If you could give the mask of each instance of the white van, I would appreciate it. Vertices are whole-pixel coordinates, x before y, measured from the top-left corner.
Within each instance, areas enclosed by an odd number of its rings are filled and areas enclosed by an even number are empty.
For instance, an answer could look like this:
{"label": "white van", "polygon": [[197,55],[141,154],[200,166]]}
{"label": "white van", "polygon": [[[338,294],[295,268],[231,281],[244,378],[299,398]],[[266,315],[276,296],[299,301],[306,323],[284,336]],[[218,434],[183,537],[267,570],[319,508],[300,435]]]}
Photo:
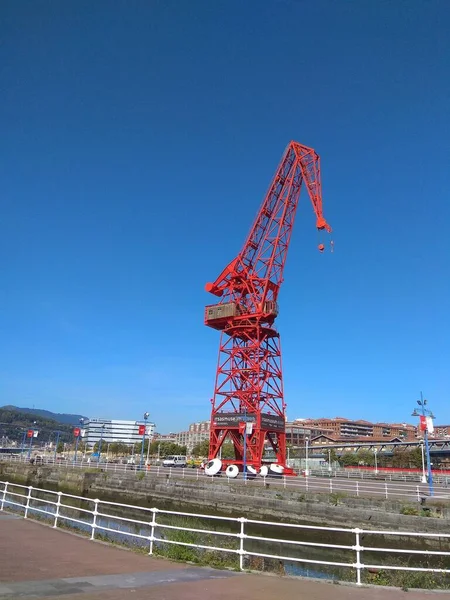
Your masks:
{"label": "white van", "polygon": [[163,461],[163,466],[170,467],[178,467],[185,468],[187,465],[187,457],[182,455],[171,455],[166,457]]}

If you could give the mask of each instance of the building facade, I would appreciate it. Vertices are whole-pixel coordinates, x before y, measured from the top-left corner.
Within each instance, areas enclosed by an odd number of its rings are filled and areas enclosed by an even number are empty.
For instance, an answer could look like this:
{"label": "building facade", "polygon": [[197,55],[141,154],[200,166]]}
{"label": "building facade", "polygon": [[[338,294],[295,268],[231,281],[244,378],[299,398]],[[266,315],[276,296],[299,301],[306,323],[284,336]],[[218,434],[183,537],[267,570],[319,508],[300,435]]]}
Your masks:
{"label": "building facade", "polygon": [[[97,418],[92,418],[85,422],[83,428],[85,432],[83,441],[92,447],[102,439],[102,443],[106,444],[111,443],[121,443],[131,446],[142,441],[143,435],[139,433],[139,426],[144,424],[144,422],[123,420],[112,420]],[[147,422],[146,427],[146,438],[152,440],[155,428],[155,424]]]}
{"label": "building facade", "polygon": [[434,439],[435,438],[443,439],[448,438],[450,437],[450,425],[434,425],[434,433],[429,436]]}
{"label": "building facade", "polygon": [[303,421],[295,421],[291,422],[287,421],[285,426],[286,440],[286,444],[293,446],[302,446],[306,444],[306,439],[310,440],[323,433],[333,434],[331,431],[306,426]]}
{"label": "building facade", "polygon": [[209,440],[210,432],[210,421],[203,421],[190,424],[189,429],[180,433],[176,434],[176,441],[179,445],[186,446],[188,453],[191,452],[195,445],[205,440]]}
{"label": "building facade", "polygon": [[417,436],[417,430],[416,426],[404,423],[400,424],[380,423],[374,423],[363,420],[350,420],[340,416],[335,418],[305,419],[296,421],[306,427],[318,430],[337,439],[349,438],[350,439],[363,437],[381,439],[390,439],[397,437],[405,441],[414,441]]}

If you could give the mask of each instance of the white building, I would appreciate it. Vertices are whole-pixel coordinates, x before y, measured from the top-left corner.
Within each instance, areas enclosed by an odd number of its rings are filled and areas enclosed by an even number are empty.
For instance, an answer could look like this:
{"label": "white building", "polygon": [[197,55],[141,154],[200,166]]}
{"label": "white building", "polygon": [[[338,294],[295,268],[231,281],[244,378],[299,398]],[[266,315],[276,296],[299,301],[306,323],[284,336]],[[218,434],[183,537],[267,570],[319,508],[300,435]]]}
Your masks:
{"label": "white building", "polygon": [[[102,439],[102,443],[119,443],[126,444],[131,446],[138,443],[142,442],[143,435],[139,433],[139,427],[145,424],[144,422],[123,420],[112,420],[97,418],[92,418],[84,423],[85,434],[83,441],[91,447]],[[146,427],[146,438],[152,440],[155,429],[155,424],[147,422]]]}

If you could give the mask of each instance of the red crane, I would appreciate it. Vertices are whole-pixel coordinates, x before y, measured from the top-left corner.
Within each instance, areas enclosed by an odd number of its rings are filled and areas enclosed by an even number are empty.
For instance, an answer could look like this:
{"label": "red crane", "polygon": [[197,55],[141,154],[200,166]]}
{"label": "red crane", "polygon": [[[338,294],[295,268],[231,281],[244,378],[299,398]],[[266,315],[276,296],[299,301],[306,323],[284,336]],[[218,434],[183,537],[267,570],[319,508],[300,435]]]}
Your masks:
{"label": "red crane", "polygon": [[[240,469],[256,474],[261,467],[264,450],[267,442],[275,452],[275,464],[286,469],[285,407],[283,389],[280,340],[274,322],[278,314],[278,295],[283,278],[283,272],[302,184],[306,186],[316,217],[316,229],[331,232],[331,228],[323,217],[319,155],[312,149],[293,141],[287,147],[250,232],[240,253],[225,268],[214,283],[206,283],[206,291],[221,298],[220,303],[205,307],[205,325],[222,331],[211,416],[209,461],[213,461],[222,468],[233,466],[235,476]],[[234,444],[235,459],[219,461],[221,447],[226,439]],[[324,251],[324,244],[319,244],[319,251]]]}

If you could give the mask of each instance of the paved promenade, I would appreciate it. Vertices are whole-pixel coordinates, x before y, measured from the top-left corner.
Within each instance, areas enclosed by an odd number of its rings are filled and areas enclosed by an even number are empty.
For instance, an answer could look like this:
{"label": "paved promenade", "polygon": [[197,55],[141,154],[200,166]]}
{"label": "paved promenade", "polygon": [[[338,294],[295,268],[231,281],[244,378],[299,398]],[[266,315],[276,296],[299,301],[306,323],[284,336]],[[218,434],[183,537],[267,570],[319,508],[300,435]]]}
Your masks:
{"label": "paved promenade", "polygon": [[448,593],[407,592],[377,588],[362,588],[266,575],[250,575],[180,564],[161,559],[153,558],[96,542],[28,520],[0,513],[0,600],[27,598],[36,598],[58,600],[122,600],[127,597],[136,600],[258,600],[262,597],[283,600],[381,600],[426,600],[448,597]]}

